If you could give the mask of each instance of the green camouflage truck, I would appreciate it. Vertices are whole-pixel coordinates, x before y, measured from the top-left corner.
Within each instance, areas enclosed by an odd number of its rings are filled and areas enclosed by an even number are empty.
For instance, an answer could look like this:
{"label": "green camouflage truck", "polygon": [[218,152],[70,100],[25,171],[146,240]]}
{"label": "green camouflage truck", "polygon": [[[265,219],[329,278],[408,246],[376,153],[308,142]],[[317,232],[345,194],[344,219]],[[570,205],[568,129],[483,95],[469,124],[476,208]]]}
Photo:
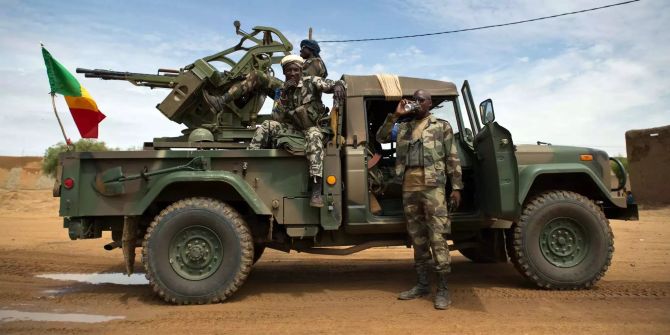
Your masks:
{"label": "green camouflage truck", "polygon": [[[110,250],[121,246],[129,275],[133,270],[136,248],[141,248],[141,259],[153,290],[167,302],[178,304],[220,303],[232,295],[242,284],[265,248],[342,256],[373,247],[409,245],[402,211],[401,185],[391,173],[395,157],[395,146],[377,144],[374,135],[388,113],[393,112],[397,101],[387,101],[376,76],[342,76],[347,85],[346,100],[332,116],[337,135],[326,141],[323,186],[326,207],[309,207],[308,171],[305,157],[282,149],[244,150],[254,130],[242,112],[217,116],[221,123],[200,128],[191,127],[179,138],[157,138],[144,144],[144,151],[68,152],[61,154],[53,195],[60,197],[60,212],[71,239],[102,238],[102,231],[111,231],[112,241],[104,246]],[[475,108],[467,80],[459,91],[453,83],[426,79],[399,77],[403,95],[408,98],[419,88],[432,94],[436,116],[449,120],[454,129],[463,171],[462,205],[452,211],[451,249],[476,262],[506,262],[509,258],[522,275],[540,287],[551,289],[581,289],[593,286],[606,272],[614,252],[613,236],[608,219],[637,219],[637,208],[615,192],[623,188],[626,174],[613,175],[609,155],[597,149],[551,145],[515,145],[510,132],[497,123],[490,98]],[[199,88],[227,75],[208,66],[212,59],[202,59],[174,73],[173,83],[164,86],[173,90],[157,108],[172,120],[181,110],[169,104],[190,107],[190,115],[205,115],[200,100],[190,98]],[[291,43],[268,41],[266,33],[281,34],[266,27],[255,27],[253,33],[265,34],[254,42],[260,48],[283,43],[285,54]],[[256,54],[249,59],[277,61],[268,50]],[[235,102],[238,108],[263,100],[256,96]],[[140,82],[134,76],[118,77],[112,78]],[[269,116],[256,114],[258,122]],[[98,72],[90,76],[110,75]]]}

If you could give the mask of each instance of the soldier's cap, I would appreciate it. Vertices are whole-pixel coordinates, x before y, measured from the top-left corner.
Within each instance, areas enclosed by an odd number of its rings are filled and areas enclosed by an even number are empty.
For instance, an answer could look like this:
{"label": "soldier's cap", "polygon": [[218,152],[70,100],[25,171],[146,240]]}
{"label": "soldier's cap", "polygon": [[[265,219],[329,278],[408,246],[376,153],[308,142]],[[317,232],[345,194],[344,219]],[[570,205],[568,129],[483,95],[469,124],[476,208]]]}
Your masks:
{"label": "soldier's cap", "polygon": [[320,48],[317,41],[308,39],[306,39],[301,41],[300,46],[301,48],[306,47],[311,50],[316,55],[314,56],[319,56],[320,50]]}
{"label": "soldier's cap", "polygon": [[281,64],[282,68],[292,63],[296,63],[300,66],[302,67],[304,60],[303,58],[297,55],[288,55],[284,57],[283,57],[281,61]]}

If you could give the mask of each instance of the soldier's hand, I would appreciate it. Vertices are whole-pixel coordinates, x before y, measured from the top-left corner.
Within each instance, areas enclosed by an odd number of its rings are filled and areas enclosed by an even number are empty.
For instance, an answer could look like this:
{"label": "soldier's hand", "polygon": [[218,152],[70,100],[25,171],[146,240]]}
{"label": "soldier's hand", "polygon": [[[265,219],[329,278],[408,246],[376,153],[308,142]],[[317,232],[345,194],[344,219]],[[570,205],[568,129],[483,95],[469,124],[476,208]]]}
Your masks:
{"label": "soldier's hand", "polygon": [[346,96],[344,87],[341,85],[335,85],[334,90],[334,98],[340,100],[344,100]]}
{"label": "soldier's hand", "polygon": [[453,190],[450,195],[450,200],[454,202],[455,204],[455,208],[457,208],[460,206],[461,200],[461,195],[460,190]]}
{"label": "soldier's hand", "polygon": [[399,118],[412,113],[412,111],[406,111],[404,108],[404,106],[409,102],[405,99],[401,99],[397,106],[395,111],[394,113],[394,117]]}

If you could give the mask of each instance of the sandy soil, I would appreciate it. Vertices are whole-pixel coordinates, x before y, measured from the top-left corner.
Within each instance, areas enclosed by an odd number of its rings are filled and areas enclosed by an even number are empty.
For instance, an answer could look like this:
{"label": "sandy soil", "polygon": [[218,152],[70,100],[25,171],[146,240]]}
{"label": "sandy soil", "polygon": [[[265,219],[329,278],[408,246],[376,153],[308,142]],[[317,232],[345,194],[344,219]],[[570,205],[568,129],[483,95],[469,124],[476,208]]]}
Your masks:
{"label": "sandy soil", "polygon": [[[32,190],[14,191],[0,190],[0,334],[65,334],[94,333],[98,334],[175,333],[297,334],[308,333],[357,334],[472,333],[525,334],[549,333],[670,334],[670,209],[643,210],[639,222],[612,221],[616,249],[612,265],[606,276],[591,290],[567,292],[539,290],[525,281],[510,264],[475,264],[453,251],[454,269],[451,281],[454,303],[449,311],[435,311],[429,298],[412,301],[396,301],[396,293],[413,285],[411,250],[404,248],[383,248],[365,251],[348,257],[318,256],[268,251],[255,267],[244,286],[229,300],[222,304],[201,306],[174,306],[165,304],[154,295],[148,285],[89,284],[40,278],[35,275],[50,273],[74,273],[123,272],[121,250],[104,251],[102,246],[112,239],[108,236],[96,240],[70,241],[57,213],[58,200],[51,197],[50,190]],[[125,317],[120,320],[96,323],[66,322],[12,321],[6,316],[14,311],[27,312],[78,313]],[[139,261],[135,271],[144,271]]]}

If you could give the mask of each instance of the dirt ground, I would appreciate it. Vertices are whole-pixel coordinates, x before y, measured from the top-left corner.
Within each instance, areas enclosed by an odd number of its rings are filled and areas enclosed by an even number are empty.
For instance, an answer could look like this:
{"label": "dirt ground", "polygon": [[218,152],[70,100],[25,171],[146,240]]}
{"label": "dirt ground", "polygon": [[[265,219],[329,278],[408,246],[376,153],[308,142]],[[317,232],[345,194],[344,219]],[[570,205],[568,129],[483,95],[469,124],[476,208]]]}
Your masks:
{"label": "dirt ground", "polygon": [[[70,241],[58,215],[58,200],[51,197],[50,190],[0,191],[0,334],[77,334],[81,333],[110,334],[162,333],[279,334],[323,333],[340,334],[433,334],[449,332],[456,333],[536,334],[541,333],[670,334],[670,209],[643,210],[639,222],[612,221],[616,249],[612,265],[604,278],[592,290],[563,292],[539,290],[525,281],[510,264],[473,264],[455,251],[451,286],[454,303],[448,311],[435,311],[429,298],[412,301],[396,301],[396,294],[414,284],[411,250],[404,248],[379,248],[344,257],[312,255],[267,251],[241,289],[224,304],[197,306],[171,306],[158,299],[147,285],[91,284],[40,278],[35,275],[59,273],[118,273],[123,271],[121,250],[106,251],[101,247],[112,239],[108,236],[94,240]],[[116,320],[94,323],[25,320],[15,315],[23,312],[72,313],[120,317]],[[136,271],[144,271],[138,259]]]}

